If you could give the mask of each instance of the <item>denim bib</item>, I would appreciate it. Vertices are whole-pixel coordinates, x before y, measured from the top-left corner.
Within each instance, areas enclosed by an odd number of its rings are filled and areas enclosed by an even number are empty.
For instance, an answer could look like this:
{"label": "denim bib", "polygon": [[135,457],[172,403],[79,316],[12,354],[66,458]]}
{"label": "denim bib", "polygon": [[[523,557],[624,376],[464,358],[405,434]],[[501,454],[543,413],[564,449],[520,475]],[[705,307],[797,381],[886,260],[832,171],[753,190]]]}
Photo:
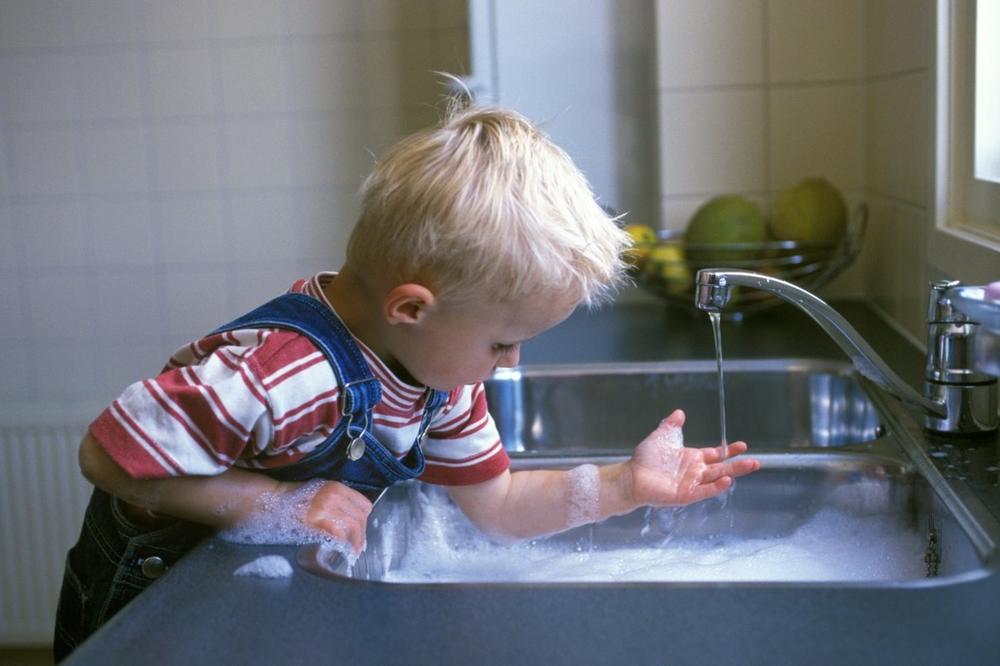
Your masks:
{"label": "denim bib", "polygon": [[339,481],[361,492],[374,502],[389,485],[419,476],[426,465],[420,445],[433,416],[448,398],[447,392],[430,389],[416,440],[406,456],[399,459],[372,435],[373,411],[381,396],[381,387],[344,324],[325,304],[305,294],[289,293],[278,297],[229,323],[216,329],[213,333],[252,328],[277,328],[293,330],[308,337],[325,356],[340,383],[341,391],[341,419],[327,439],[301,459],[287,466],[260,471],[280,481],[302,481],[317,478]]}

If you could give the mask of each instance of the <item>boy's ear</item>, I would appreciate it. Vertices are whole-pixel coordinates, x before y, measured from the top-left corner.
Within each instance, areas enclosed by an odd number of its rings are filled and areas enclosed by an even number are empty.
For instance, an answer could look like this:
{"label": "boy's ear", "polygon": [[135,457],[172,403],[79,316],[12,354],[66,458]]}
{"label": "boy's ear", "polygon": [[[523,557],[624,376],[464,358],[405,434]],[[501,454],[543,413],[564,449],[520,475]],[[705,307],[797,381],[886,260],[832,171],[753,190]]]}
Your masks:
{"label": "boy's ear", "polygon": [[428,288],[416,283],[407,283],[397,286],[390,290],[386,295],[383,302],[383,314],[390,325],[418,323],[436,303],[435,295]]}

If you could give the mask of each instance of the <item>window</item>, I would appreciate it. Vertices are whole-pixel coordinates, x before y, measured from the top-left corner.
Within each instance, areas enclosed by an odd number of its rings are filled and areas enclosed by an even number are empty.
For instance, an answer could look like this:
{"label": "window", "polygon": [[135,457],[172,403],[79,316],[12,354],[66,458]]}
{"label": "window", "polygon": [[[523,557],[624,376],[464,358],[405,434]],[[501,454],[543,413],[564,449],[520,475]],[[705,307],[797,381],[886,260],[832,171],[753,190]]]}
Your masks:
{"label": "window", "polygon": [[1000,250],[1000,0],[939,0],[938,25],[938,226],[968,240]]}
{"label": "window", "polygon": [[976,5],[975,64],[974,169],[974,179],[1000,185],[1000,0],[978,0]]}

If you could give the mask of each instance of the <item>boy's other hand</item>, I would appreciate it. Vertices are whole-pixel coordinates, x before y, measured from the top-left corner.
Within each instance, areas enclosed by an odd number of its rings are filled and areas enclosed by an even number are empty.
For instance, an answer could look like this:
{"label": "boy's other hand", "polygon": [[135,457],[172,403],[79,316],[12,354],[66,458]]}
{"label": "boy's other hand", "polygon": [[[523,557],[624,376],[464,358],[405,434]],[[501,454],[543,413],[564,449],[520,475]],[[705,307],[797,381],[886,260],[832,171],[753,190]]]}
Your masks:
{"label": "boy's other hand", "polygon": [[339,482],[330,481],[324,483],[312,498],[306,510],[304,521],[308,526],[326,533],[339,540],[352,546],[357,555],[365,548],[367,519],[374,505],[361,493]]}
{"label": "boy's other hand", "polygon": [[733,442],[726,447],[696,448],[684,447],[680,430],[685,422],[684,411],[676,410],[636,447],[627,465],[630,495],[636,505],[669,506],[685,505],[718,495],[731,486],[734,478],[756,471],[761,466],[758,461],[748,458],[736,460],[731,459],[747,451],[747,445],[741,441]]}

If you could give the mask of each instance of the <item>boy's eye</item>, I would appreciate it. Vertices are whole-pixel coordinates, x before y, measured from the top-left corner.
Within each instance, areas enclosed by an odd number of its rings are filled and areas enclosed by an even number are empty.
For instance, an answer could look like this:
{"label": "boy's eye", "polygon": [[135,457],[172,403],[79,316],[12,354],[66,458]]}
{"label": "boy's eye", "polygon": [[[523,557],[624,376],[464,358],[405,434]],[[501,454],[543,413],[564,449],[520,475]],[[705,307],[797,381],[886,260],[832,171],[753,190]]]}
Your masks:
{"label": "boy's eye", "polygon": [[512,353],[516,350],[519,345],[519,343],[510,344],[496,343],[493,346],[494,351],[496,351],[504,355],[508,355]]}

